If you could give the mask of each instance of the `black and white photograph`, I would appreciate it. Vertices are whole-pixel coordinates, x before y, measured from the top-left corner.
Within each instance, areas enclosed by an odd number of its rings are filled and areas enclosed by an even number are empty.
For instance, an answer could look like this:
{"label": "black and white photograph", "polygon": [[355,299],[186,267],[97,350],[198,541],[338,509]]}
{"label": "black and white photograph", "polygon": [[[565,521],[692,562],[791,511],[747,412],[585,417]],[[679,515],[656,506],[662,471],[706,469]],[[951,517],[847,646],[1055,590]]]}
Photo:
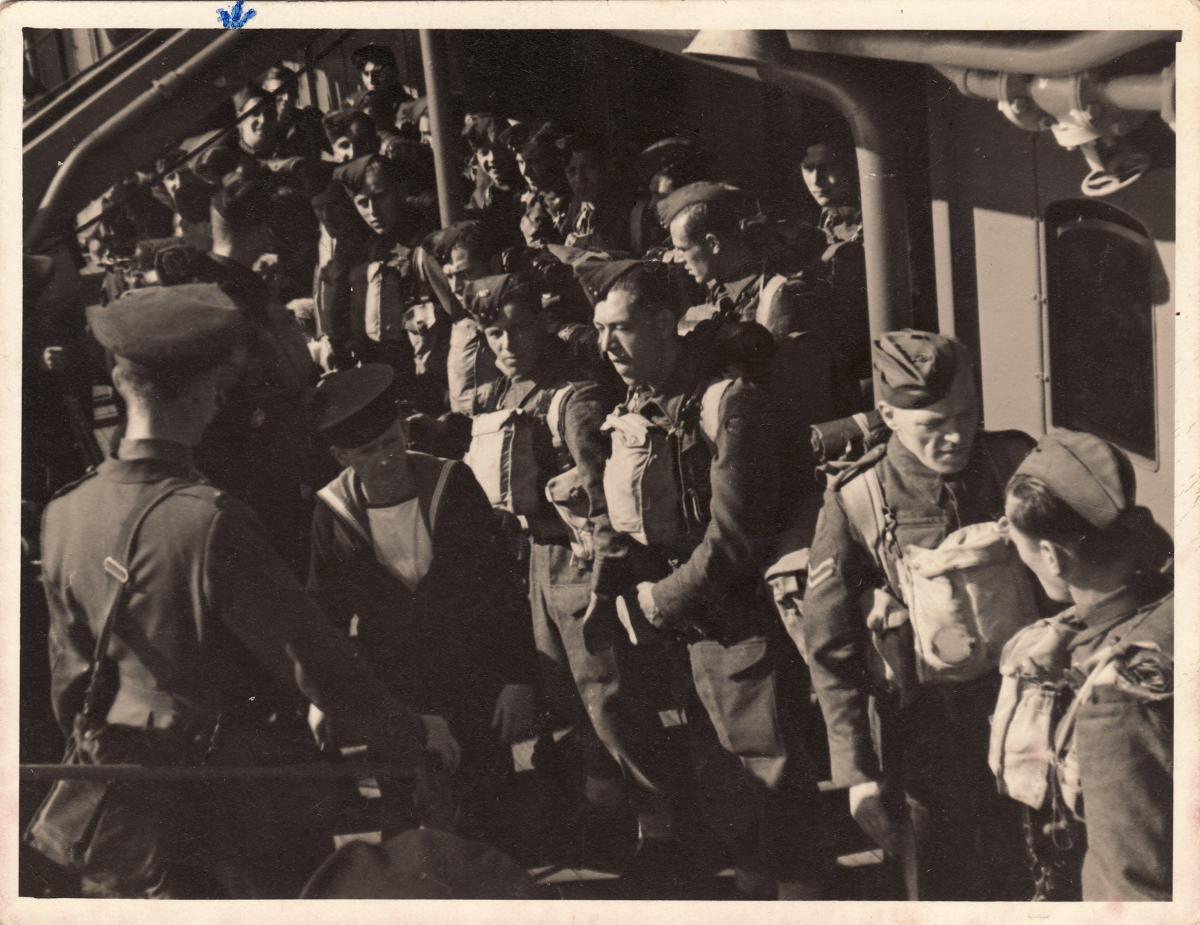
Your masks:
{"label": "black and white photograph", "polygon": [[[1196,543],[1195,407],[1197,7],[1156,3],[1129,29],[1083,14],[956,29],[917,9],[920,29],[868,9],[824,21],[797,4],[608,4],[211,3],[13,4],[0,12],[9,147],[5,261],[22,283],[7,313],[7,457],[11,581],[0,641],[9,709],[3,922],[92,920],[97,899],[246,900],[220,921],[250,920],[288,900],[489,900],[470,921],[534,921],[581,901],[702,902],[704,906],[626,905],[620,917],[771,916],[774,903],[984,903],[988,906],[792,906],[784,920],[929,921],[954,908],[996,922],[1100,910],[1122,922],[1184,921],[1195,913],[1196,735],[1181,738],[1185,768],[1175,789],[1175,544]],[[455,921],[460,904],[424,904],[422,921]],[[1196,707],[1196,670],[1180,670],[1181,707]],[[206,904],[133,907],[150,922]],[[612,921],[603,902],[579,907],[582,921]],[[411,907],[368,905],[385,922]]]}

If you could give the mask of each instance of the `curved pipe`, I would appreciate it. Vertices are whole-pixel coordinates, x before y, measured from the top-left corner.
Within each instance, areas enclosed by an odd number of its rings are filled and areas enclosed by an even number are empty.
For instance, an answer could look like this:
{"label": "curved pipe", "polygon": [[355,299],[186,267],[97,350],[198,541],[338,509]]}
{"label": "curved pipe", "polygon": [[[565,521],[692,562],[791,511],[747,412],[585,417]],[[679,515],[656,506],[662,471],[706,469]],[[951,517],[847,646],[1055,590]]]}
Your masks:
{"label": "curved pipe", "polygon": [[870,328],[873,338],[882,332],[912,325],[912,308],[907,217],[903,178],[903,161],[892,140],[889,102],[885,93],[838,61],[794,54],[786,64],[761,64],[758,70],[763,79],[792,92],[818,98],[834,107],[848,122],[856,145],[863,223],[863,239]]}
{"label": "curved pipe", "polygon": [[301,46],[320,30],[227,30],[212,39],[208,46],[177,69],[166,74],[90,134],[65,160],[47,189],[25,235],[25,250],[32,251],[45,239],[60,229],[70,210],[100,193],[112,183],[113,176],[125,174],[147,161],[164,145],[174,141],[194,123],[196,115],[229,95],[239,83],[251,78],[279,53]]}
{"label": "curved pipe", "polygon": [[1074,33],[1062,38],[1049,39],[1033,44],[1013,44],[1010,35],[1003,34],[1005,42],[990,38],[968,38],[959,33],[912,31],[789,31],[788,36],[792,48],[801,51],[908,62],[940,66],[1047,76],[1064,76],[1101,66],[1120,56],[1162,40],[1178,40],[1178,31],[1097,31]]}

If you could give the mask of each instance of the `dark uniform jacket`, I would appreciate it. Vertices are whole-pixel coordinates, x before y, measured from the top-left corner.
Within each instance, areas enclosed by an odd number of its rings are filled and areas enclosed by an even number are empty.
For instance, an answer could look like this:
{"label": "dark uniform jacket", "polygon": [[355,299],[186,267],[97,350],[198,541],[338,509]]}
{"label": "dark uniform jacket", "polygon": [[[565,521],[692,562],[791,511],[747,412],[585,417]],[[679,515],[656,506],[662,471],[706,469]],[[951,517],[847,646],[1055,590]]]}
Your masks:
{"label": "dark uniform jacket", "polygon": [[762,631],[770,616],[770,604],[764,604],[762,576],[771,547],[790,510],[777,456],[779,440],[769,392],[745,379],[735,379],[723,393],[718,410],[716,440],[711,444],[696,423],[681,423],[681,412],[688,398],[716,378],[690,350],[684,354],[662,391],[632,390],[625,406],[665,428],[680,427],[679,468],[687,484],[678,487],[695,493],[698,517],[692,518],[690,535],[681,548],[669,550],[643,547],[629,539],[627,549],[634,581],[654,580],[653,597],[663,624],[721,639],[737,639]]}
{"label": "dark uniform jacket", "polygon": [[1139,642],[1157,645],[1159,652],[1130,648],[1102,676],[1076,717],[1075,738],[1087,831],[1087,850],[1083,867],[1083,900],[1171,900],[1172,884],[1173,679],[1173,593],[1171,579],[1158,575],[1141,577],[1092,606],[1073,608],[1057,618],[1075,632],[1069,643],[1071,669],[1066,678],[1078,690],[1087,674],[1084,661],[1106,647]]}
{"label": "dark uniform jacket", "polygon": [[[868,712],[869,697],[882,693],[873,686],[867,652],[871,645],[859,601],[862,589],[887,585],[858,528],[848,519],[838,487],[864,469],[853,469],[827,492],[811,547],[807,589],[803,605],[803,627],[812,679],[827,726],[833,782],[841,787],[881,778],[881,769]],[[877,463],[884,495],[896,519],[896,538],[901,550],[911,546],[935,549],[949,533],[963,526],[995,519],[1003,514],[1005,485],[1034,442],[1024,434],[1014,431],[978,434],[967,466],[959,475],[947,479],[927,468],[893,435]],[[942,707],[953,714],[978,707],[980,716],[963,725],[978,725],[979,745],[986,756],[987,718],[994,703],[998,676],[978,682],[936,685],[936,698],[926,685],[915,703],[906,709],[906,722],[915,727],[926,721],[946,727],[949,721],[939,718]]]}
{"label": "dark uniform jacket", "polygon": [[51,655],[54,713],[67,731],[80,707],[112,580],[103,567],[106,556],[121,557],[124,551],[115,548],[122,521],[139,501],[171,479],[188,484],[149,513],[142,527],[129,571],[137,587],[115,627],[110,651],[117,668],[116,690],[107,722],[149,729],[173,729],[187,735],[205,731],[232,703],[252,696],[294,699],[297,685],[306,698],[369,741],[425,741],[420,718],[393,699],[352,646],[330,624],[271,547],[259,520],[239,501],[199,480],[184,446],[163,441],[122,441],[119,458],[110,458],[92,474],[57,497],[46,509],[43,532],[44,583],[51,615]]}
{"label": "dark uniform jacket", "polygon": [[[521,606],[516,564],[497,530],[486,498],[466,465],[412,452],[408,454],[428,527],[431,516],[429,505],[442,466],[452,466],[442,490],[431,535],[434,555],[428,571],[412,591],[383,566],[362,533],[326,503],[322,492],[314,510],[308,589],[342,634],[348,634],[353,620],[357,644],[377,674],[399,698],[421,712],[445,716],[464,740],[486,728],[496,696],[503,684],[530,684],[534,675],[532,630]],[[335,481],[347,504],[345,509],[368,534],[367,505],[357,477],[349,470]]]}

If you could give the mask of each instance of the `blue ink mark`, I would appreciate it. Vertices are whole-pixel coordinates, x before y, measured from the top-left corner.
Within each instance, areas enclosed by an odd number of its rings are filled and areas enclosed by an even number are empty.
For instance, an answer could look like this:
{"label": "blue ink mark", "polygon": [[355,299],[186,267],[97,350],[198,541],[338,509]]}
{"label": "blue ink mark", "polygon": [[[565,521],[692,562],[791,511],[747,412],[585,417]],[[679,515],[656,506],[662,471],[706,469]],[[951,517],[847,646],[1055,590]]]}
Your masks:
{"label": "blue ink mark", "polygon": [[243,15],[243,0],[235,0],[231,10],[218,9],[217,13],[223,28],[228,29],[240,29],[257,14],[253,8],[246,10]]}

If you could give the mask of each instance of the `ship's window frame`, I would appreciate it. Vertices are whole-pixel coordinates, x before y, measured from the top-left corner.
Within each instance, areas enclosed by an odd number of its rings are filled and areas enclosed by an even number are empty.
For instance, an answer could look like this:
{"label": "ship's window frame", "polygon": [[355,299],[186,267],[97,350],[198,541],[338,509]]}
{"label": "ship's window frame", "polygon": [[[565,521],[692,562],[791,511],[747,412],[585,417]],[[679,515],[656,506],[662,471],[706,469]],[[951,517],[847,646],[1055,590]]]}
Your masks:
{"label": "ship's window frame", "polygon": [[[1091,432],[1119,447],[1134,459],[1157,469],[1160,461],[1160,446],[1157,338],[1155,304],[1154,269],[1157,258],[1154,242],[1145,227],[1126,213],[1111,205],[1093,200],[1067,199],[1050,203],[1044,211],[1045,311],[1044,329],[1046,340],[1045,352],[1047,421],[1049,430],[1071,429]],[[1070,372],[1063,369],[1062,357],[1056,357],[1055,328],[1066,304],[1057,290],[1061,274],[1067,270],[1058,261],[1059,243],[1066,234],[1081,231],[1108,233],[1145,251],[1145,277],[1140,286],[1130,285],[1146,293],[1144,302],[1139,302],[1136,310],[1147,312],[1150,381],[1148,414],[1150,418],[1150,435],[1121,431],[1119,426],[1089,418],[1086,409],[1073,404],[1064,410],[1055,399],[1056,389],[1062,390],[1062,378]]]}

